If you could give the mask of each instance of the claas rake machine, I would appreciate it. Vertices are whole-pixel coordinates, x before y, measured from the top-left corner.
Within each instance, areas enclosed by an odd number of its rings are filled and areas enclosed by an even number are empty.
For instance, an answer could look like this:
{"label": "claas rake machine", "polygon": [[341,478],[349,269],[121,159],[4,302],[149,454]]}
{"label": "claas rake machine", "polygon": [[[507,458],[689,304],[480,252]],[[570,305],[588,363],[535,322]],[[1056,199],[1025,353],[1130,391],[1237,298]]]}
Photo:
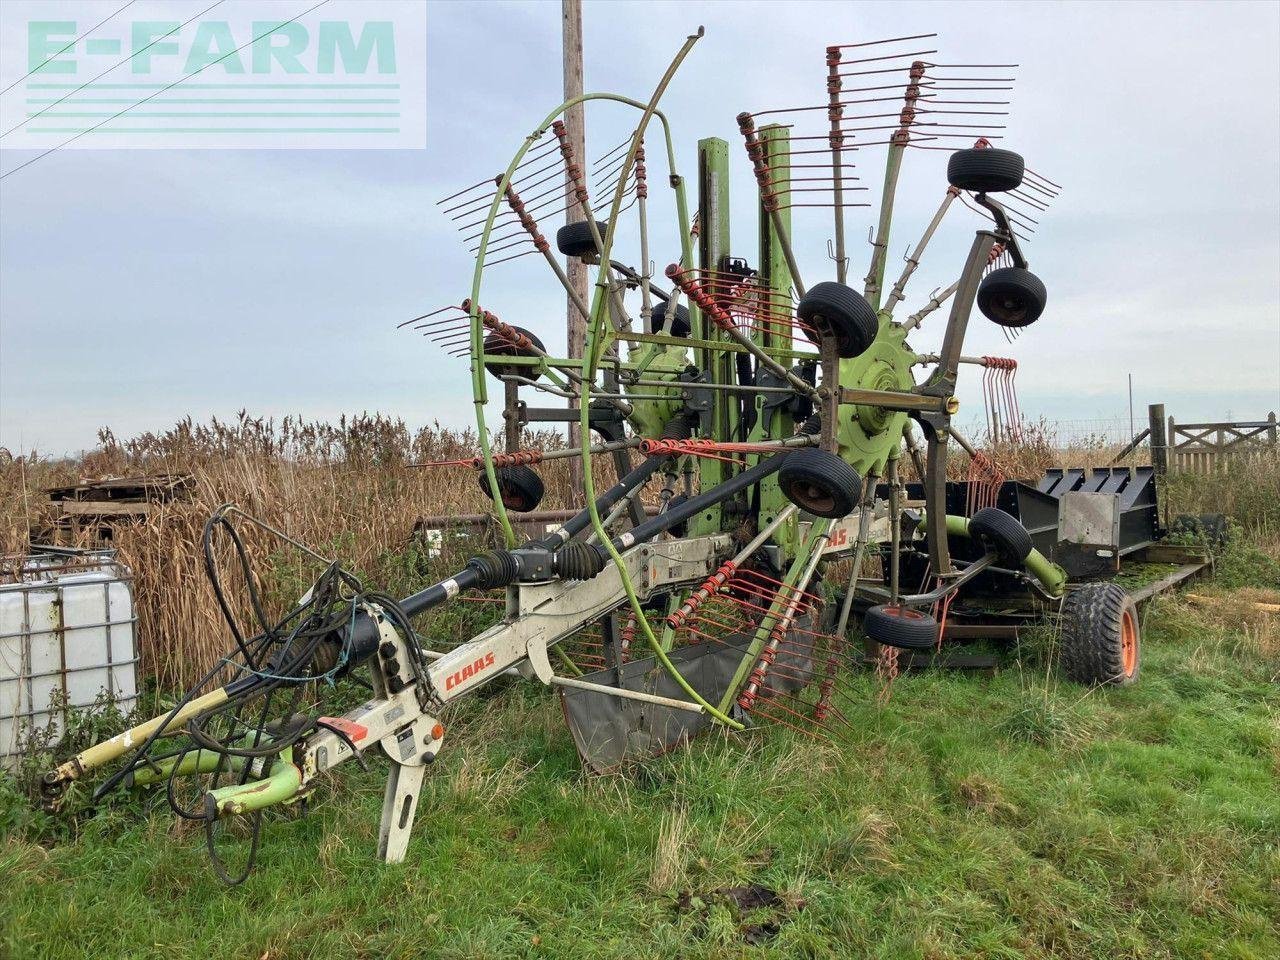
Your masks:
{"label": "claas rake machine", "polygon": [[[1138,623],[1124,590],[1103,581],[1070,586],[1043,523],[1032,532],[1019,519],[1017,497],[1053,501],[1053,493],[1015,486],[955,427],[957,375],[968,364],[982,368],[988,405],[1017,430],[1011,361],[963,353],[973,307],[1012,337],[1042,317],[1047,291],[1026,263],[1025,243],[1059,189],[999,143],[1013,67],[940,61],[931,35],[827,47],[814,75],[827,89],[816,104],[737,115],[742,149],[715,138],[700,140],[693,184],[678,170],[670,126],[658,103],[702,31],[687,39],[647,100],[591,93],[556,107],[522,143],[504,172],[441,201],[440,209],[475,246],[475,272],[464,300],[408,323],[470,361],[479,455],[444,468],[476,473],[504,542],[472,557],[451,576],[399,600],[370,590],[332,563],[291,611],[274,622],[259,612],[257,634],[241,629],[218,588],[236,646],[169,711],[72,757],[44,778],[49,805],[56,807],[69,785],[97,768],[117,764],[99,790],[167,783],[174,811],[213,830],[231,818],[250,818],[255,832],[265,809],[307,797],[327,771],[378,746],[391,760],[377,854],[388,862],[403,859],[425,769],[443,748],[447,708],[497,678],[516,674],[556,687],[576,746],[589,769],[606,770],[669,750],[713,726],[735,731],[772,722],[815,733],[842,719],[843,675],[864,662],[939,647],[949,605],[981,582],[1032,597],[1062,618],[1066,672],[1083,683],[1130,682],[1138,671]],[[544,263],[586,325],[582,356],[553,356],[535,333],[491,311],[498,268],[526,257]],[[891,283],[887,252],[900,174],[906,161],[936,162],[939,205]],[[957,214],[976,217],[972,243],[952,282],[900,317],[909,284],[935,234]],[[521,520],[536,516],[544,491],[536,466],[557,456],[578,458],[585,508],[531,540],[516,535]],[[427,611],[479,594],[504,611],[483,633],[456,642],[415,632],[414,621]],[[627,113],[625,140],[596,162],[577,155],[563,117],[581,105]],[[759,224],[752,264],[730,248],[729,167],[745,161],[754,177]],[[867,273],[859,285],[850,279],[846,226],[873,192],[857,172],[884,163]],[[792,238],[803,231],[827,239],[835,278],[808,283]],[[373,693],[344,716],[313,710],[334,683],[366,673]],[[520,447],[527,423],[577,424],[577,447],[540,450]],[[237,525],[253,519],[226,506],[206,526],[206,556],[227,536],[252,579]],[[650,264],[663,192],[675,259],[661,273]],[[943,306],[949,311],[933,352],[920,353],[908,343]],[[490,442],[490,388],[501,386],[503,402],[502,450]],[[589,297],[580,296],[565,267],[572,260],[594,271]],[[967,460],[968,479],[948,483],[948,460],[957,446]],[[197,801],[183,804],[173,788],[181,778],[198,778]],[[607,461],[615,477],[601,490],[596,468]],[[540,224],[564,219],[552,245]],[[873,555],[883,574],[861,576]]]}

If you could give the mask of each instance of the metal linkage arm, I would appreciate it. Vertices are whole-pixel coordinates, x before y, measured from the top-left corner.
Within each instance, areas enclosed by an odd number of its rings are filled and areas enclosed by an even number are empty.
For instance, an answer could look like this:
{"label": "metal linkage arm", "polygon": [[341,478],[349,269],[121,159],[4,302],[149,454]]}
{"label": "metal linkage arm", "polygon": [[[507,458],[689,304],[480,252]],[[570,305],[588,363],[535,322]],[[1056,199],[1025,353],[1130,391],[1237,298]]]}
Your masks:
{"label": "metal linkage arm", "polygon": [[[923,394],[946,398],[954,395],[958,370],[968,323],[981,279],[992,249],[1002,238],[989,231],[977,231],[956,290],[936,369],[920,390]],[[947,576],[952,570],[946,534],[946,464],[951,414],[944,409],[940,411],[921,411],[914,415],[921,425],[926,438],[927,460],[924,488],[927,511],[927,530],[930,559],[936,575]]]}

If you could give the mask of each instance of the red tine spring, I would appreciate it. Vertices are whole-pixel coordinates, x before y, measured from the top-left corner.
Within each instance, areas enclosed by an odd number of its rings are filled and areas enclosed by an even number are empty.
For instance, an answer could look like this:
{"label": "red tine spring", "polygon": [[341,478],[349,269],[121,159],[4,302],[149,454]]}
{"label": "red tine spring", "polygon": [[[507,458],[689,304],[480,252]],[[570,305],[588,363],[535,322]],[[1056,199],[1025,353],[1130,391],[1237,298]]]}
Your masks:
{"label": "red tine spring", "polygon": [[[545,237],[540,233],[537,222],[526,210],[523,202],[512,186],[508,185],[505,191],[505,199],[512,210],[519,218],[522,226],[532,239],[535,247],[539,252],[546,253],[549,249],[549,244]],[[498,177],[495,182],[500,183],[502,178]]]}
{"label": "red tine spring", "polygon": [[565,125],[562,121],[557,120],[552,125],[552,129],[559,143],[560,152],[563,159],[566,174],[573,184],[576,197],[581,204],[589,203],[589,195],[583,177],[582,171],[575,159]]}
{"label": "red tine spring", "polygon": [[666,622],[672,629],[679,629],[684,623],[707,599],[715,594],[729,579],[737,569],[737,564],[732,561],[726,561],[714,574],[703,582],[678,609],[668,616]]}
{"label": "red tine spring", "polygon": [[747,154],[752,163],[754,172],[758,183],[762,203],[767,211],[777,210],[777,201],[770,184],[773,177],[764,155],[764,146],[760,141],[756,133],[754,121],[751,114],[744,112],[736,116],[740,131],[744,137]]}

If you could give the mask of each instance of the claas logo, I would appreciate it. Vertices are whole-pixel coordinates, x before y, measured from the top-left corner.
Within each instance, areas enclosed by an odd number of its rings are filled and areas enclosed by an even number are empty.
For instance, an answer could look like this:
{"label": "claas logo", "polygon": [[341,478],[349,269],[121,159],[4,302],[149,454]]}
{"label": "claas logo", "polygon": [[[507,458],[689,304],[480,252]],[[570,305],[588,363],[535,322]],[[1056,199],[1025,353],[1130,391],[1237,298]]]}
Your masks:
{"label": "claas logo", "polygon": [[450,690],[494,665],[495,661],[495,654],[491,652],[455,672],[446,679],[446,690]]}

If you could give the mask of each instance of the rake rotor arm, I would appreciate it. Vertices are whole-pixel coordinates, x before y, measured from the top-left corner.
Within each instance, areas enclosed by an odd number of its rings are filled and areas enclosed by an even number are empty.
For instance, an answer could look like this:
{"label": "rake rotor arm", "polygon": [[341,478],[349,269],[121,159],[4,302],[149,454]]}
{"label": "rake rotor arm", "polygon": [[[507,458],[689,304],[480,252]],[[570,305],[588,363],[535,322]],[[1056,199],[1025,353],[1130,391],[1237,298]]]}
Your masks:
{"label": "rake rotor arm", "polygon": [[[968,323],[981,279],[992,249],[1002,238],[989,230],[976,233],[952,302],[952,307],[935,371],[919,392],[945,399],[954,395],[958,370]],[[924,485],[929,556],[934,570],[940,576],[948,575],[952,569],[945,528],[947,470],[946,465],[951,414],[944,408],[939,411],[923,411],[913,414],[921,425],[925,436],[927,455]]]}
{"label": "rake rotor arm", "polygon": [[1011,225],[1006,212],[1002,205],[984,193],[980,193],[973,196],[973,200],[990,212],[996,224],[996,233],[998,240],[1013,260],[1014,265],[1022,269],[1028,269],[1028,263],[1021,251],[1017,237]]}

